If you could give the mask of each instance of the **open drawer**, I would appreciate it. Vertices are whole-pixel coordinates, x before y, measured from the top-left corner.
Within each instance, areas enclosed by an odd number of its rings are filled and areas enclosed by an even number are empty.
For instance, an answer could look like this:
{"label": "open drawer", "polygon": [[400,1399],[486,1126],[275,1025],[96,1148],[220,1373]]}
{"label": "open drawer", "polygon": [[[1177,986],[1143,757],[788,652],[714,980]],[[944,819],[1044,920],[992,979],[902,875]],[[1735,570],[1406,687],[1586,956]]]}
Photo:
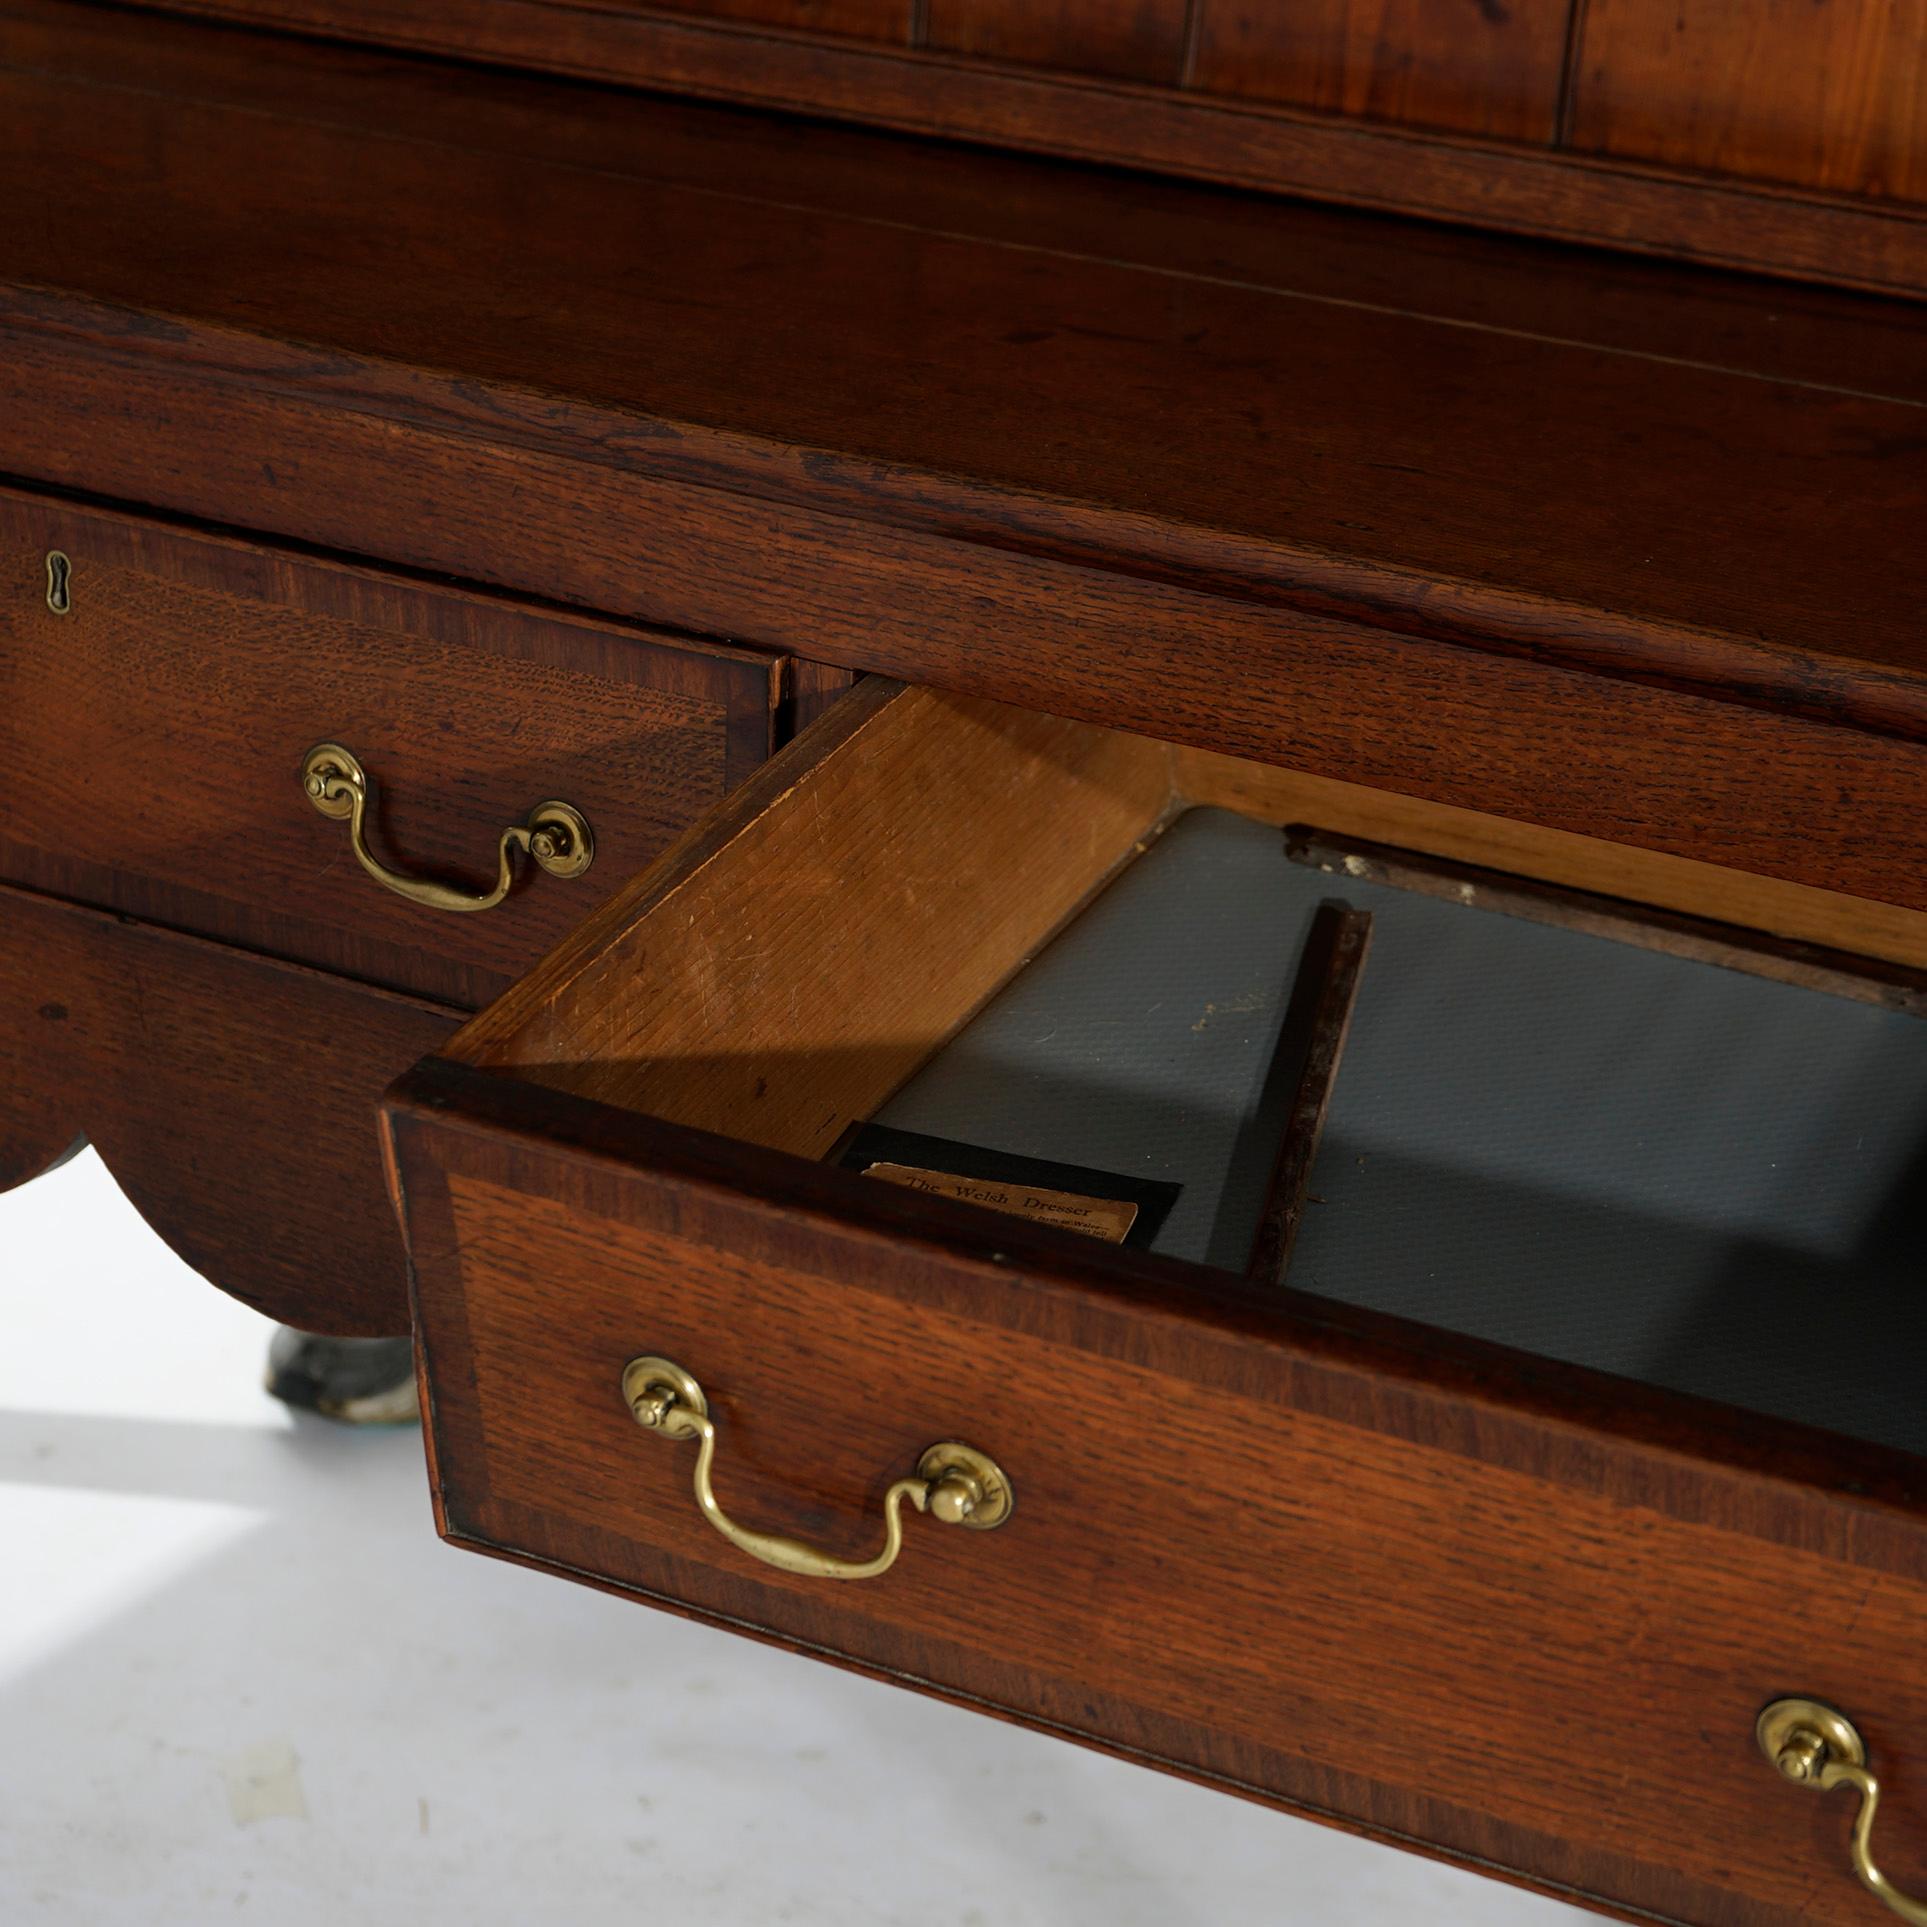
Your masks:
{"label": "open drawer", "polygon": [[[1927,1891],[1927,1484],[1919,1141],[1927,1141],[1926,921],[1899,911],[881,681],[857,690],[394,1091],[386,1116],[392,1179],[411,1249],[438,1520],[449,1536],[1631,1915],[1704,1923],[1876,1922],[1848,1861],[1854,1797],[1804,1798],[1763,1757],[1754,1725],[1769,1701],[1802,1695],[1850,1715],[1883,1782],[1872,1850],[1899,1884]],[[853,1128],[883,1123],[984,1143],[999,1096],[1024,1128],[1000,1147],[1089,1169],[1154,1164],[1213,1194],[1147,1250],[871,1175],[843,1161]],[[1240,997],[1242,909],[1257,906],[1288,949],[1329,895],[1379,917],[1346,1051],[1306,1049],[1278,1092],[1288,998]],[[1418,889],[1348,838],[1729,925],[1631,942],[1593,899],[1548,917],[1483,908],[1484,880]],[[1053,968],[1060,1009],[1095,1008],[1112,936],[1073,954],[1099,914],[1136,931],[1167,1049],[1094,1025],[1070,1054],[1024,986]],[[1288,1276],[1276,1276],[1282,1157],[1252,1155],[1253,1118],[1303,1134],[1325,1111],[1324,1144],[1283,1187],[1301,1234]],[[1194,1040],[1245,1107],[1160,1080]],[[1308,821],[1338,840],[1321,870],[1289,864],[1279,827]],[[1227,996],[1196,999],[1198,959],[1226,970]],[[1569,1048],[1558,1026],[1559,985],[1580,986]],[[1760,1090],[1747,1040],[1767,1039],[1773,1083]]]}

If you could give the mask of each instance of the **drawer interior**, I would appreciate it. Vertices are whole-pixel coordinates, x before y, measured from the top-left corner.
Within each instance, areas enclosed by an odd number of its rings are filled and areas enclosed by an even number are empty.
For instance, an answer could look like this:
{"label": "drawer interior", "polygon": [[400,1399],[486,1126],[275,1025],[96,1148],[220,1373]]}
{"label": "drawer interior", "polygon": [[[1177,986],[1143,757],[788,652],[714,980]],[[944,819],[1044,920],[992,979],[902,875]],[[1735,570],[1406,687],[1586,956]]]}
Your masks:
{"label": "drawer interior", "polygon": [[[458,1037],[450,1054],[666,1120],[815,1160],[847,1157],[853,1131],[878,1128],[1177,1190],[1150,1248],[1231,1273],[1275,1272],[1285,1287],[1914,1452],[1927,1452],[1927,1424],[1909,1367],[1927,1347],[1920,1263],[1927,1195],[1927,942],[1909,913],[1193,752],[1018,710],[874,682],[861,690]],[[1300,1036],[1322,905],[1371,919],[1353,998],[1320,1065]],[[1288,1259],[1272,1233],[1295,1182]],[[1423,855],[1404,868],[1375,854],[1384,839]]]}

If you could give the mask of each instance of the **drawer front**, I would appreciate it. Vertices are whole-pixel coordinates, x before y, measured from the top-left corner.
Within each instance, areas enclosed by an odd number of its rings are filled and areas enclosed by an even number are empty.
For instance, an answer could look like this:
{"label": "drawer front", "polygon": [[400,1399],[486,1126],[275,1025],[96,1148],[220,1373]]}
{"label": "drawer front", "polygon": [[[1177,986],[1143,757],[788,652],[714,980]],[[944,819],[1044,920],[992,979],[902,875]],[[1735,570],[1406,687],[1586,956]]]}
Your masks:
{"label": "drawer front", "polygon": [[[768,754],[787,662],[755,652],[692,644],[36,497],[0,492],[0,750],[8,769],[9,808],[0,824],[0,877],[470,1008],[488,1000]],[[590,824],[595,857],[583,876],[542,875],[523,854],[507,900],[481,914],[452,914],[392,894],[353,860],[347,823],[318,814],[301,787],[304,757],[323,740],[351,750],[373,785],[365,842],[384,868],[482,893],[496,881],[499,838],[548,798],[571,803]],[[61,579],[50,607],[50,554]]]}
{"label": "drawer front", "polygon": [[[1320,1330],[1302,1310],[1204,1294],[1184,1267],[1052,1253],[1020,1223],[994,1252],[969,1213],[439,1061],[416,1072],[391,1120],[395,1184],[407,1211],[442,1526],[455,1541],[533,1561],[1252,1794],[1632,1912],[1694,1923],[1874,1922],[1880,1911],[1846,1869],[1851,1800],[1808,1798],[1780,1782],[1755,1747],[1755,1715],[1781,1693],[1827,1699],[1856,1716],[1886,1780],[1883,1846],[1896,1878],[1927,1879],[1927,1536],[1906,1513],[1824,1491],[1794,1445],[1778,1460],[1714,1424],[1686,1450],[1655,1394],[1443,1340],[1416,1345],[1358,1318]],[[715,1423],[717,1500],[740,1523],[860,1558],[880,1543],[882,1494],[936,1440],[964,1440],[1005,1469],[1016,1499],[1007,1524],[976,1534],[912,1516],[897,1564],[857,1584],[781,1573],[725,1543],[698,1512],[691,1485],[696,1447],[638,1427],[620,1391],[625,1362],[644,1353],[671,1358],[702,1382]]]}
{"label": "drawer front", "polygon": [[[1927,1499],[1920,1460],[1354,1308],[1277,1281],[1117,1246],[859,1175],[836,1162],[848,1127],[870,1120],[1075,918],[1202,800],[1237,804],[1265,843],[1279,822],[1368,830],[1380,800],[1253,768],[1232,770],[1059,718],[874,682],[859,688],[396,1089],[386,1110],[426,1373],[439,1504],[448,1533],[1183,1771],[1649,1918],[1756,1926],[1869,1918],[1845,1857],[1850,1801],[1807,1798],[1781,1781],[1753,1736],[1760,1709],[1786,1694],[1833,1702],[1857,1718],[1886,1780],[1881,1846],[1897,1878],[1927,1879]],[[1654,902],[1689,900],[1716,877],[1570,842],[1527,840],[1514,871]],[[1920,929],[1869,926],[1859,905],[1723,880],[1746,927],[1921,941]],[[994,1531],[959,1530],[960,1483],[917,1479],[929,1447],[959,1440],[1003,1468],[1016,1504]],[[1041,1108],[1051,1074],[1010,1032],[978,1062],[1002,1102]],[[1079,1025],[1089,1054],[1116,1061],[1125,1008],[1099,998],[1087,1011],[1027,1004],[1032,1033]],[[1506,827],[1458,816],[1412,826],[1439,850],[1501,851]],[[1194,1134],[1206,1114],[1196,1083],[1154,1084],[1130,1058],[1130,1097],[1159,1121],[1176,1088]],[[1562,1244],[1549,1239],[1538,1291],[1599,1293]],[[888,1547],[883,1512],[923,1497],[889,1569],[851,1574]],[[1189,1014],[1201,989],[1153,973],[1148,994]],[[1071,1077],[1086,1103],[1118,1086]]]}

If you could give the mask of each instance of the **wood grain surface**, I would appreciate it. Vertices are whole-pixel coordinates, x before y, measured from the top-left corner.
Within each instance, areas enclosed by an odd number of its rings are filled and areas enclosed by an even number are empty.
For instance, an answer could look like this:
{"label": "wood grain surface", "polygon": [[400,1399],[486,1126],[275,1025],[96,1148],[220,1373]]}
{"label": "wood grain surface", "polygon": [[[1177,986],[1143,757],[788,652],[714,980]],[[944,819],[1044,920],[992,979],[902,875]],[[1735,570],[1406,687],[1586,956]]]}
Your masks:
{"label": "wood grain surface", "polygon": [[1272,1172],[1246,1270],[1254,1282],[1281,1286],[1286,1281],[1348,1035],[1360,980],[1369,957],[1373,920],[1370,912],[1353,908],[1340,899],[1322,902],[1312,917],[1281,1023],[1275,1057],[1266,1081],[1281,1080],[1290,1094]]}
{"label": "wood grain surface", "polygon": [[[754,23],[784,30],[875,40],[902,39],[909,28],[912,0],[676,0],[667,10],[708,20]],[[631,0],[591,0],[609,14],[619,16],[644,11]]]}
{"label": "wood grain surface", "polygon": [[[580,109],[577,90],[401,71],[310,70],[270,43],[256,67],[218,59],[204,79],[179,47],[172,91],[130,91],[139,41],[83,32],[22,40],[1,93],[23,209],[0,238],[0,276],[173,317],[162,338],[179,362],[185,321],[304,346],[279,383],[387,421],[391,440],[425,417],[490,443],[545,449],[830,510],[1248,583],[1369,621],[1468,618],[1455,633],[1516,646],[1536,605],[1538,649],[1568,653],[1573,630],[1616,618],[1624,654],[1644,635],[1653,674],[1709,673],[1698,638],[1750,643],[1751,680],[1792,692],[1802,654],[1920,676],[1927,657],[1914,617],[1927,472],[1909,460],[1924,398],[1916,312],[1836,300],[1795,372],[1779,350],[1664,317],[1676,278],[1651,283],[1633,335],[1572,322],[1580,291],[1540,296],[1555,258],[1487,301],[1305,272],[1287,232],[1230,218],[1242,258],[1226,264],[1185,233],[1186,202],[1215,221],[1215,196],[1151,205],[1064,171],[991,158],[976,183],[950,170],[945,206],[921,212],[916,150],[827,131],[744,129],[751,151],[716,160],[737,119]],[[50,459],[24,419],[0,457],[23,473]],[[240,347],[224,334],[206,344],[233,390]],[[852,189],[859,160],[912,174]],[[206,449],[204,489],[238,463]]]}
{"label": "wood grain surface", "polygon": [[[1478,822],[1281,771],[1059,723],[1004,729],[993,707],[870,680],[390,1096],[389,1178],[409,1236],[440,1523],[453,1541],[525,1561],[1633,1917],[1726,1927],[1865,1922],[1843,1846],[1850,1815],[1796,1799],[1756,1752],[1751,1721],[1768,1697],[1798,1691],[1851,1707],[1884,1765],[1893,1866],[1903,1880],[1927,1870],[1918,1621],[1927,1597],[1927,1468],[1914,1458],[1351,1309],[1280,1284],[1093,1245],[1073,1234],[894,1191],[810,1158],[912,1065],[910,985],[943,981],[981,871],[1015,852],[1017,910],[1055,902],[1024,864],[1032,842],[1100,877],[1140,824],[1203,801],[1283,823],[1308,808],[1405,827],[1436,848],[1478,852]],[[669,1355],[703,1382],[724,1438],[717,1478],[731,1516],[856,1557],[874,1542],[879,1495],[934,1438],[963,1437],[997,1456],[1019,1491],[1011,1526],[980,1538],[916,1521],[902,1563],[874,1585],[840,1587],[772,1575],[721,1545],[698,1514],[678,1449],[635,1428],[617,1388],[628,1357]],[[1820,899],[1631,852],[1493,823],[1484,850],[1547,876],[1773,914],[1775,897],[1817,914]],[[980,955],[916,1040],[927,1052],[991,984]],[[1016,928],[988,938],[1008,969],[1031,947]],[[1870,906],[1830,899],[1846,930]]]}
{"label": "wood grain surface", "polygon": [[[0,742],[13,798],[0,829],[0,875],[46,890],[473,1009],[503,988],[769,752],[784,664],[752,651],[706,648],[63,503],[0,490]],[[548,797],[570,800],[588,817],[598,845],[591,871],[567,882],[522,867],[508,901],[479,916],[439,913],[386,892],[353,863],[345,824],[315,813],[298,782],[305,752],[321,740],[340,741],[360,758],[377,788],[371,842],[389,868],[489,887],[500,832]],[[57,548],[71,559],[71,612],[48,609],[45,555]]]}
{"label": "wood grain surface", "polygon": [[382,1088],[458,1026],[462,1012],[0,885],[0,1189],[34,1177],[80,1138],[92,1143],[139,1212],[185,1261],[217,1285],[272,1316],[310,1330],[378,1335],[410,1330],[401,1243],[384,1198],[375,1119]]}
{"label": "wood grain surface", "polygon": [[850,1124],[865,1119],[1183,809],[1205,803],[1281,825],[1313,820],[1335,834],[1395,842],[1464,865],[1593,895],[1643,918],[1686,909],[1762,938],[1786,962],[1788,936],[1835,972],[1851,965],[1842,948],[1891,960],[1864,966],[1869,988],[1916,995],[1927,960],[1927,916],[1396,799],[1079,724],[871,679],[611,899],[446,1047],[452,1057],[752,1143],[822,1157]]}
{"label": "wood grain surface", "polygon": [[1914,310],[1801,294],[1784,330],[1740,287],[1474,244],[1466,257],[1320,227],[1319,243],[1219,196],[730,116],[311,48],[118,15],[111,36],[51,0],[5,0],[24,217],[0,233],[0,463],[46,479],[561,598],[575,604],[1195,742],[1403,792],[1900,903],[1927,901],[1919,843],[1927,663],[1919,627],[1921,370]]}
{"label": "wood grain surface", "polygon": [[[1920,309],[953,147],[45,0],[0,0],[0,474],[418,570],[417,581],[68,502],[0,504],[0,736],[21,787],[0,885],[0,1181],[32,1176],[84,1135],[188,1262],[273,1315],[322,1330],[398,1330],[405,1264],[374,1197],[376,1090],[421,1053],[390,1106],[384,1155],[412,1254],[439,1519],[450,1536],[1618,1912],[1705,1927],[1851,1926],[1880,1917],[1846,1870],[1849,1806],[1784,1788],[1752,1745],[1757,1706],[1788,1691],[1842,1704],[1867,1732],[1887,1790],[1880,1851],[1903,1884],[1927,1886],[1927,1470],[1916,1460],[916,1196],[698,1127],[811,1149],[952,1026],[1174,806],[1207,798],[1915,964],[1927,961],[1927,660]],[[1333,199],[1915,294],[1927,291],[1914,101],[1890,81],[1911,15],[1838,8],[1491,7],[1455,34],[1418,9],[1323,0],[1292,17],[1070,1],[722,0],[674,11],[522,0],[211,0],[201,10]],[[834,1591],[743,1564],[699,1520],[683,1454],[629,1420],[616,1381],[637,1351],[678,1357],[716,1399],[724,1501],[750,1523],[861,1549],[883,1486],[944,1435],[994,1451],[1019,1491],[1004,1532],[950,1533],[924,1518],[884,1582]],[[460,872],[538,795],[569,794],[611,831],[589,895],[539,879],[504,921],[440,919],[419,941],[295,791],[289,760],[325,734],[368,745],[395,859]],[[813,711],[816,730],[633,882],[630,873]],[[73,615],[40,600],[47,547],[75,556]],[[556,948],[455,1046],[459,1013]]]}
{"label": "wood grain surface", "polygon": [[1285,830],[1289,859],[1338,880],[1361,879],[1450,903],[1473,905],[1511,918],[1579,932],[1884,1008],[1927,1016],[1927,971],[1804,941],[1765,934],[1742,925],[1536,881],[1486,867],[1444,860],[1305,825],[1292,825]]}
{"label": "wood grain surface", "polygon": [[[1013,1221],[990,1248],[974,1214],[772,1153],[750,1151],[493,1074],[437,1063],[411,1077],[391,1114],[394,1178],[408,1221],[444,1530],[459,1542],[519,1557],[1173,1769],[1638,1916],[1716,1927],[1872,1926],[1844,1852],[1850,1815],[1785,1787],[1754,1749],[1752,1717],[1775,1693],[1809,1692],[1850,1708],[1882,1764],[1892,1873],[1917,1885],[1927,1869],[1927,1687],[1917,1660],[1927,1588],[1927,1497],[1918,1463],[1149,1258]],[[664,1353],[697,1374],[719,1420],[722,1501],[743,1520],[858,1553],[875,1538],[878,1496],[933,1438],[964,1437],[998,1457],[1018,1493],[1010,1525],[980,1536],[914,1520],[902,1562],[880,1581],[843,1587],[770,1573],[727,1549],[696,1512],[686,1451],[636,1428],[617,1389],[625,1360]]]}
{"label": "wood grain surface", "polygon": [[[1389,0],[1325,0],[1284,9],[1237,0],[1055,0],[1022,8],[1002,0],[936,0],[870,18],[864,5],[762,0],[656,9],[596,0],[163,0],[181,10],[969,139],[1454,220],[1862,285],[1927,290],[1927,225],[1918,206],[1886,197],[1917,190],[1906,167],[1872,171],[1865,163],[1914,125],[1907,102],[1916,5],[1720,5],[1680,14],[1656,0],[1615,0],[1607,15],[1631,30],[1595,43],[1611,70],[1577,75],[1567,53],[1586,25],[1587,7],[1549,0],[1448,10]],[[1634,136],[1623,153],[1589,136],[1568,145],[1578,83],[1589,84]],[[1780,184],[1813,180],[1846,192],[1793,191]]]}
{"label": "wood grain surface", "polygon": [[1531,0],[1448,8],[1418,0],[1321,0],[1281,7],[1263,0],[1207,0],[1200,10],[1193,80],[1202,92],[1285,103],[1351,117],[1547,146],[1555,139],[1560,112],[1571,0]]}
{"label": "wood grain surface", "polygon": [[1927,202],[1927,92],[1922,70],[1927,50],[1927,7],[1922,0],[1839,0],[1818,7],[1800,0],[1700,0],[1685,9],[1650,0],[1585,0],[1572,105],[1572,145],[1590,152],[1720,175],[1758,179],[1901,202]]}
{"label": "wood grain surface", "polygon": [[871,679],[790,754],[776,760],[463,1032],[458,1053],[686,1124],[817,1158],[873,1112],[1123,867],[1162,823],[1171,797],[1166,751],[1154,741]]}
{"label": "wood grain surface", "polygon": [[1448,807],[1266,764],[1181,748],[1173,751],[1173,785],[1183,804],[1216,806],[1284,827],[1308,823],[1559,888],[1574,889],[1640,907],[1643,914],[1672,912],[1912,968],[1927,968],[1927,918],[1922,913],[1591,838]]}
{"label": "wood grain surface", "polygon": [[922,46],[997,61],[1174,86],[1181,78],[1186,62],[1192,0],[986,0],[928,0]]}

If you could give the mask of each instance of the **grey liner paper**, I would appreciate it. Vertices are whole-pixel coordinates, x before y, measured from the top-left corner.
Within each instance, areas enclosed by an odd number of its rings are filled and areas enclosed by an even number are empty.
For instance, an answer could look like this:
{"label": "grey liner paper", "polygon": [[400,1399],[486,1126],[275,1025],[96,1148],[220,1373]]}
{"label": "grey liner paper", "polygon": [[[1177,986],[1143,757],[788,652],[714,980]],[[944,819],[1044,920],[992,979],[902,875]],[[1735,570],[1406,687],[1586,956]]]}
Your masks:
{"label": "grey liner paper", "polygon": [[1258,1102],[1302,945],[1318,902],[1335,895],[1375,915],[1374,941],[1289,1277],[1292,1286],[1538,1353],[1924,1453],[1927,1449],[1927,1021],[1290,864],[1277,830],[1202,808],[1183,817],[877,1116],[888,1125],[1184,1185],[1155,1249],[1235,1270],[1245,1266],[1284,1120]]}

